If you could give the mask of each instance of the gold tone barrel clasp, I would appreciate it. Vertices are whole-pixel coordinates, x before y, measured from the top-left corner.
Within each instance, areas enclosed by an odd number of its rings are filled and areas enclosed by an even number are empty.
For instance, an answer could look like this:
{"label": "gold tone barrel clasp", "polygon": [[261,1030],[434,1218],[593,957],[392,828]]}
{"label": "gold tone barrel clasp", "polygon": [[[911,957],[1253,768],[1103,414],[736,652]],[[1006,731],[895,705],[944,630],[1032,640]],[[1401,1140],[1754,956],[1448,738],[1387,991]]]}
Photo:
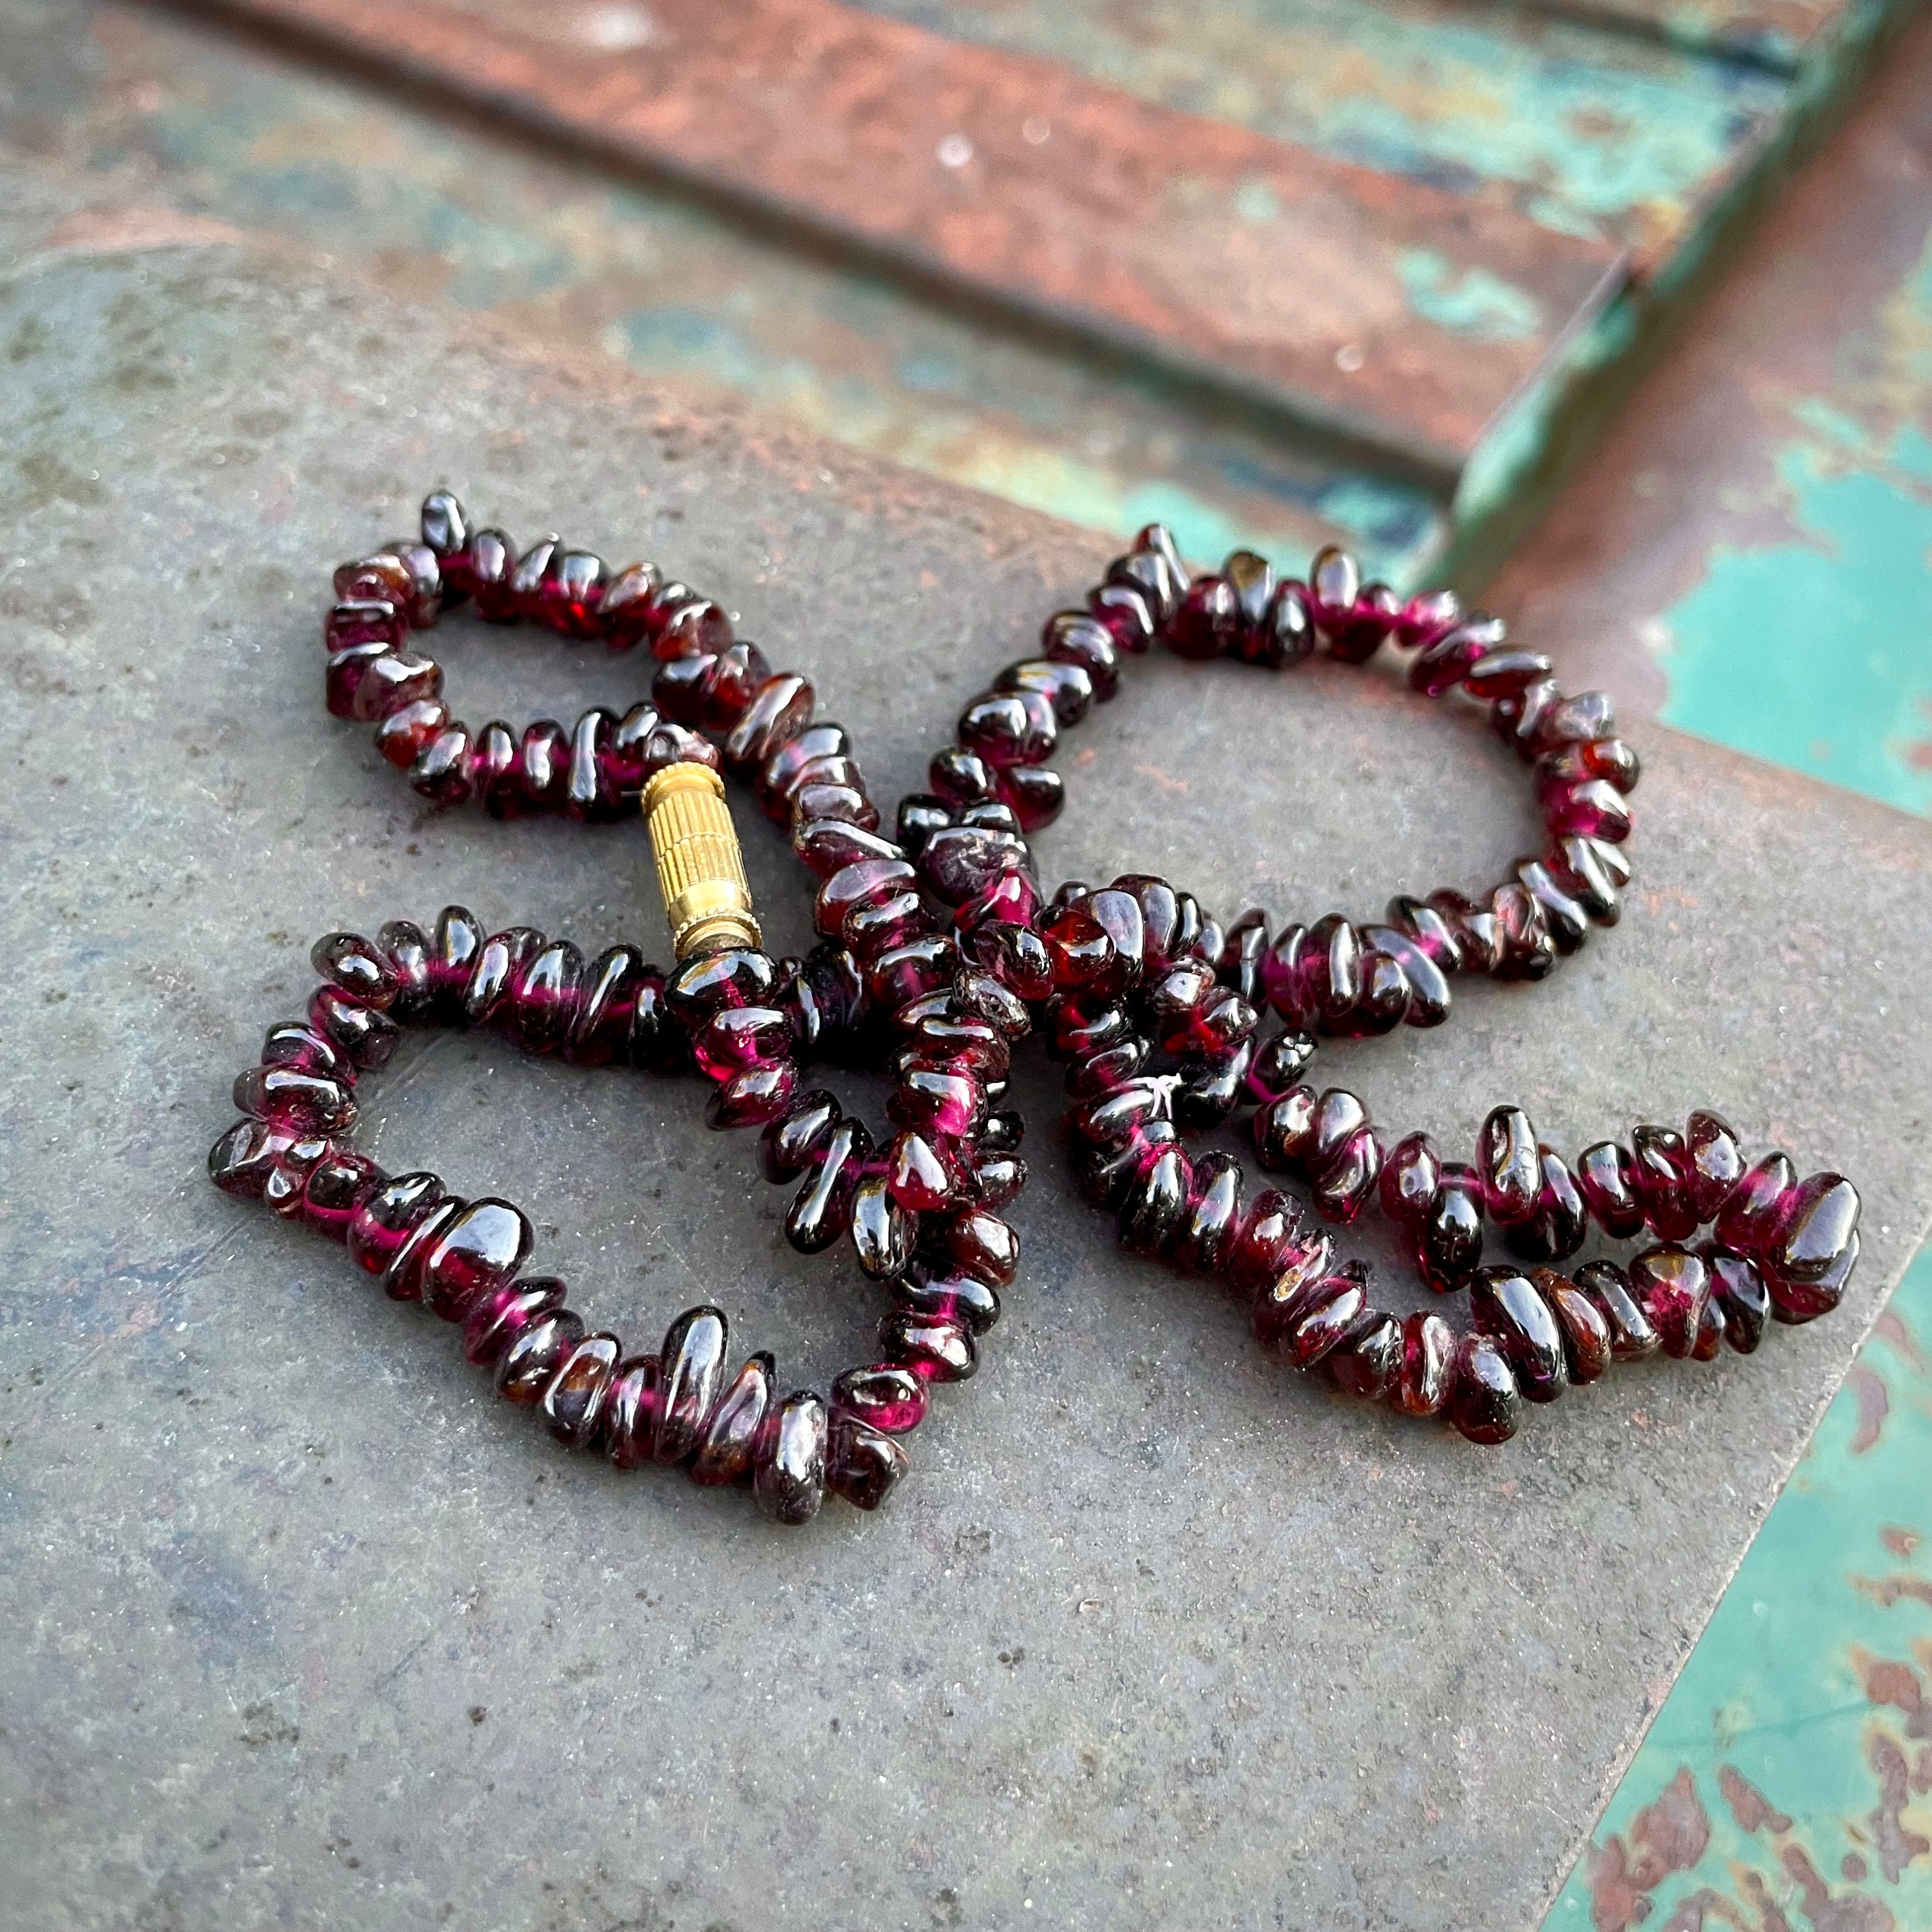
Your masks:
{"label": "gold tone barrel clasp", "polygon": [[680,962],[728,947],[758,948],[762,940],[721,776],[706,764],[682,761],[659,771],[646,783],[642,800],[675,956]]}

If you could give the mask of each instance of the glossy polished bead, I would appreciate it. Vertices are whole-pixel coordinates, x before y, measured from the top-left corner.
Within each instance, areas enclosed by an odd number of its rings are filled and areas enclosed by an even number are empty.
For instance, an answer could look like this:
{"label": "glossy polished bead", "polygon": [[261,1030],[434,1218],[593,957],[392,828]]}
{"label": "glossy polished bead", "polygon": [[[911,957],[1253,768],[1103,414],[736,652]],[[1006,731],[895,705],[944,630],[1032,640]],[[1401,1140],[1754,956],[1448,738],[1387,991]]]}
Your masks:
{"label": "glossy polished bead", "polygon": [[1639,1232],[1645,1225],[1644,1206],[1639,1194],[1636,1162],[1629,1151],[1613,1142],[1604,1141],[1587,1148],[1578,1156],[1574,1172],[1579,1192],[1590,1214],[1605,1233],[1616,1239],[1627,1239]]}
{"label": "glossy polished bead", "polygon": [[822,1089],[796,1095],[784,1113],[766,1125],[760,1136],[758,1156],[760,1170],[766,1180],[777,1184],[796,1178],[818,1163],[828,1144],[832,1131],[842,1118],[842,1109],[834,1096]]}
{"label": "glossy polished bead", "polygon": [[889,1436],[849,1412],[834,1412],[830,1424],[826,1469],[826,1486],[856,1507],[868,1511],[878,1509],[905,1475],[910,1463],[904,1450]]}
{"label": "glossy polished bead", "polygon": [[1588,1231],[1588,1217],[1583,1199],[1574,1176],[1559,1155],[1546,1145],[1539,1145],[1538,1155],[1541,1178],[1535,1209],[1528,1220],[1507,1229],[1506,1240],[1512,1252],[1526,1258],[1545,1262],[1564,1260],[1581,1248]]}
{"label": "glossy polished bead", "polygon": [[1862,1204],[1856,1190],[1842,1175],[1826,1172],[1811,1175],[1802,1183],[1780,1208],[1774,1240],[1760,1250],[1766,1267],[1772,1275],[1786,1283],[1800,1284],[1821,1280],[1830,1274],[1856,1235]]}
{"label": "glossy polished bead", "polygon": [[585,1448],[599,1440],[622,1345],[615,1334],[604,1332],[585,1336],[563,1358],[542,1394],[540,1408],[551,1434],[568,1447]]}
{"label": "glossy polished bead", "polygon": [[766,762],[778,748],[796,738],[811,723],[816,695],[809,681],[794,673],[772,676],[760,687],[726,736],[721,748],[727,766],[734,769]]}
{"label": "glossy polished bead", "polygon": [[1161,1150],[1131,1184],[1119,1210],[1116,1238],[1129,1252],[1150,1256],[1160,1255],[1181,1228],[1188,1210],[1192,1181],[1192,1168],[1184,1152],[1176,1145]]}
{"label": "glossy polished bead", "polygon": [[1407,1316],[1402,1324],[1400,1364],[1388,1399],[1401,1413],[1420,1418],[1439,1414],[1448,1400],[1456,1347],[1455,1333],[1441,1316],[1424,1310]]}
{"label": "glossy polished bead", "polygon": [[624,1059],[634,1016],[638,992],[646,970],[641,956],[634,946],[620,944],[605,950],[582,972],[574,1014],[562,1046],[565,1057],[576,1065],[601,1066]]}
{"label": "glossy polished bead", "polygon": [[944,1219],[940,1224],[940,1238],[944,1252],[957,1270],[998,1288],[1010,1286],[1017,1272],[1020,1244],[1018,1233],[996,1214],[986,1209],[974,1209]]}
{"label": "glossy polished bead", "polygon": [[793,830],[792,849],[814,875],[826,880],[844,868],[866,860],[895,860],[904,857],[899,848],[890,840],[841,820],[802,821]]}
{"label": "glossy polished bead", "polygon": [[1434,1142],[1425,1132],[1408,1136],[1388,1151],[1382,1168],[1378,1195],[1383,1212],[1398,1226],[1413,1231],[1420,1227],[1433,1204],[1442,1180],[1442,1163]]}
{"label": "glossy polished bead", "polygon": [[464,1320],[464,1356],[478,1368],[492,1368],[520,1335],[564,1306],[564,1285],[550,1275],[532,1275],[484,1295]]}
{"label": "glossy polished bead", "polygon": [[652,1354],[626,1358],[615,1365],[606,1394],[601,1430],[604,1454],[618,1468],[628,1470],[642,1467],[652,1462],[662,1394],[662,1365],[657,1355]]}
{"label": "glossy polished bead", "polygon": [[874,1172],[862,1178],[854,1189],[850,1209],[850,1228],[860,1270],[873,1280],[891,1279],[902,1272],[910,1259],[916,1232],[917,1216],[893,1197],[886,1174]]}
{"label": "glossy polished bead", "polygon": [[1028,855],[1024,842],[1010,834],[980,826],[960,824],[932,834],[919,857],[919,876],[934,896],[946,905],[956,907],[984,890],[1004,872],[1024,866]]}
{"label": "glossy polished bead", "polygon": [[716,1486],[746,1480],[750,1476],[758,1442],[776,1401],[776,1361],[769,1352],[760,1352],[749,1358],[718,1396],[702,1440],[686,1466],[691,1480],[701,1486]]}
{"label": "glossy polished bead", "polygon": [[1660,1244],[1643,1250],[1630,1261],[1628,1271],[1631,1291],[1659,1337],[1664,1353],[1675,1358],[1688,1358],[1696,1344],[1712,1288],[1710,1274],[1700,1257],[1676,1244]]}
{"label": "glossy polished bead", "polygon": [[1169,1245],[1169,1254],[1178,1264],[1204,1274],[1222,1273],[1230,1246],[1241,1223],[1244,1210],[1243,1173],[1239,1161],[1230,1154],[1217,1150],[1204,1153],[1192,1163],[1190,1192],[1186,1213]]}
{"label": "glossy polished bead", "polygon": [[664,998],[673,1016],[694,1032],[716,1012],[743,1006],[770,1007],[778,976],[770,956],[752,948],[730,948],[696,956],[680,964],[667,982]]}
{"label": "glossy polished bead", "polygon": [[1058,721],[1053,704],[1042,692],[1020,690],[993,693],[975,700],[960,715],[955,730],[959,746],[992,767],[1038,765],[1050,757],[1058,737]]}
{"label": "glossy polished bead", "polygon": [[584,1337],[582,1318],[567,1307],[558,1308],[526,1327],[502,1353],[494,1370],[496,1393],[506,1400],[522,1406],[540,1402],[553,1377]]}
{"label": "glossy polished bead", "polygon": [[910,1370],[894,1364],[883,1363],[847,1370],[832,1382],[829,1396],[834,1414],[849,1414],[886,1435],[901,1435],[914,1430],[925,1418],[929,1401],[927,1382]]}
{"label": "glossy polished bead", "polygon": [[357,1003],[326,985],[313,994],[307,1012],[310,1028],[323,1035],[358,1070],[375,1069],[388,1063],[400,1041],[400,1029],[388,1015]]}
{"label": "glossy polished bead", "polygon": [[935,832],[954,824],[953,808],[934,795],[910,794],[902,800],[897,809],[894,835],[895,841],[910,857],[916,858],[928,838]]}
{"label": "glossy polished bead", "polygon": [[869,1134],[857,1120],[838,1120],[827,1135],[816,1167],[794,1200],[785,1222],[787,1240],[801,1253],[817,1253],[832,1246],[849,1227],[851,1195],[871,1149]]}
{"label": "glossy polished bead", "polygon": [[1382,1164],[1382,1151],[1373,1127],[1365,1124],[1357,1129],[1321,1168],[1315,1177],[1312,1198],[1313,1206],[1323,1219],[1342,1226],[1352,1225],[1374,1196]]}
{"label": "glossy polished bead", "polygon": [[950,1382],[969,1379],[977,1370],[976,1352],[970,1331],[964,1322],[950,1318],[929,1317],[908,1310],[894,1310],[882,1319],[878,1332],[880,1346],[890,1364],[908,1369],[927,1382]]}
{"label": "glossy polished bead", "polygon": [[1471,1317],[1477,1330],[1496,1339],[1507,1358],[1522,1396],[1532,1402],[1554,1401],[1562,1394],[1568,1380],[1562,1336],[1555,1312],[1528,1276],[1512,1268],[1490,1267],[1478,1270],[1470,1286]]}
{"label": "glossy polished bead", "polygon": [[1592,778],[1579,784],[1553,788],[1544,801],[1545,820],[1552,834],[1557,838],[1578,836],[1618,844],[1628,837],[1631,818],[1622,794],[1607,781]]}
{"label": "glossy polished bead", "polygon": [[1300,1202],[1281,1190],[1265,1190],[1256,1196],[1226,1252],[1226,1276],[1237,1291],[1252,1295],[1274,1281],[1287,1266],[1289,1252],[1302,1238],[1306,1219]]}
{"label": "glossy polished bead", "polygon": [[374,1161],[350,1148],[334,1148],[308,1171],[302,1187],[301,1220],[312,1230],[338,1242],[346,1241],[349,1225],[356,1208],[387,1180],[385,1173]]}
{"label": "glossy polished bead", "polygon": [[392,1006],[401,985],[394,968],[380,946],[356,934],[338,932],[327,934],[314,944],[310,955],[311,964],[320,976],[357,1003],[383,1011]]}
{"label": "glossy polished bead", "polygon": [[1682,1137],[1667,1129],[1646,1124],[1633,1130],[1633,1165],[1637,1196],[1651,1229],[1664,1242],[1681,1242],[1696,1230],[1700,1220],[1692,1204],[1690,1163]]}
{"label": "glossy polished bead", "polygon": [[294,1072],[326,1077],[346,1088],[352,1087],[356,1072],[340,1049],[316,1030],[296,1022],[283,1022],[266,1030],[259,1058],[262,1067],[286,1067]]}
{"label": "glossy polished bead", "polygon": [[766,1418],[753,1453],[753,1492],[761,1509],[777,1522],[799,1525],[815,1516],[823,1502],[829,1432],[829,1414],[821,1398],[810,1391],[799,1391],[785,1397]]}
{"label": "glossy polished bead", "polygon": [[1507,1106],[1496,1108],[1486,1118],[1480,1133],[1476,1165],[1482,1180],[1484,1208],[1498,1226],[1507,1228],[1528,1221],[1535,1212],[1542,1183],[1541,1163],[1533,1124],[1521,1108]]}
{"label": "glossy polished bead", "polygon": [[1574,1282],[1548,1267],[1532,1267],[1527,1272],[1555,1316],[1562,1335],[1565,1366],[1569,1381],[1580,1386],[1600,1378],[1612,1360],[1612,1337],[1606,1317]]}
{"label": "glossy polished bead", "polygon": [[1480,1263],[1483,1243],[1483,1219],[1480,1196],[1474,1187],[1445,1179],[1413,1236],[1417,1268],[1426,1284],[1438,1293],[1456,1292],[1468,1286]]}
{"label": "glossy polished bead", "polygon": [[1279,1352],[1292,1366],[1304,1370],[1313,1367],[1340,1345],[1366,1307],[1366,1292],[1364,1283],[1351,1275],[1336,1274],[1319,1280],[1306,1291],[1299,1310],[1288,1323],[1279,1346]]}
{"label": "glossy polished bead", "polygon": [[992,1285],[945,1264],[935,1270],[922,1261],[890,1286],[894,1307],[927,1322],[951,1322],[962,1325],[976,1337],[998,1324],[1002,1310],[998,1292]]}
{"label": "glossy polished bead", "polygon": [[439,1176],[420,1171],[393,1177],[359,1204],[350,1219],[346,1243],[352,1256],[368,1273],[382,1274],[404,1250],[410,1237],[447,1196]]}
{"label": "glossy polished bead", "polygon": [[527,1219],[512,1203],[486,1197],[470,1203],[446,1225],[424,1252],[419,1265],[422,1298],[437,1314],[448,1320],[462,1319],[479,1299],[512,1281],[527,1260],[533,1244],[533,1232]]}
{"label": "glossy polished bead", "polygon": [[1795,1192],[1798,1178],[1789,1157],[1775,1151],[1754,1165],[1733,1190],[1718,1216],[1713,1232],[1717,1243],[1727,1250],[1756,1261],[1769,1248],[1782,1214]]}
{"label": "glossy polished bead", "polygon": [[704,1114],[707,1126],[717,1132],[765,1126],[784,1113],[790,1105],[797,1085],[797,1067],[789,1059],[776,1064],[747,1068],[713,1087],[706,1100]]}
{"label": "glossy polished bead", "polygon": [[1493,1338],[1478,1330],[1464,1335],[1456,1348],[1446,1409],[1451,1423],[1468,1440],[1484,1445],[1496,1445],[1513,1437],[1521,1424],[1522,1397],[1514,1372],[1499,1344]]}
{"label": "glossy polished bead", "polygon": [[307,1073],[287,1064],[253,1069],[236,1076],[231,1097],[238,1111],[269,1122],[293,1137],[341,1132],[353,1126],[358,1112],[352,1089],[342,1081],[325,1075]]}
{"label": "glossy polished bead", "polygon": [[1703,1226],[1713,1222],[1744,1176],[1745,1165],[1738,1137],[1723,1118],[1708,1110],[1700,1110],[1690,1115],[1684,1138],[1684,1171],[1694,1226]]}
{"label": "glossy polished bead", "polygon": [[1362,1400],[1378,1400],[1389,1394],[1398,1384],[1403,1364],[1404,1343],[1402,1325],[1395,1316],[1370,1308],[1358,1316],[1325,1360],[1330,1379],[1345,1393]]}
{"label": "glossy polished bead", "polygon": [[1535,980],[1546,977],[1554,968],[1558,952],[1556,940],[1540,903],[1520,880],[1513,879],[1498,886],[1491,896],[1490,904],[1502,940],[1502,958],[1494,969],[1500,977],[1515,980]]}
{"label": "glossy polished bead", "polygon": [[887,1104],[887,1115],[896,1126],[924,1135],[958,1139],[973,1135],[983,1120],[988,1103],[983,1084],[969,1074],[914,1067],[903,1073]]}
{"label": "glossy polished bead", "polygon": [[766,814],[782,824],[792,818],[790,800],[808,766],[821,758],[847,758],[853,749],[849,736],[841,726],[828,721],[814,722],[771,753],[759,768],[754,784],[755,794]]}
{"label": "glossy polished bead", "polygon": [[713,1080],[724,1081],[748,1068],[774,1066],[790,1056],[792,1031],[785,1013],[772,1006],[752,1005],[726,1008],[713,1013],[692,1037],[692,1055],[701,1070]]}
{"label": "glossy polished bead", "polygon": [[1573,1280],[1604,1319],[1609,1333],[1612,1360],[1620,1362],[1643,1359],[1657,1352],[1661,1340],[1622,1269],[1606,1260],[1588,1262],[1576,1270]]}
{"label": "glossy polished bead", "polygon": [[704,1440],[724,1388],[728,1337],[726,1317],[715,1306],[702,1306],[683,1312],[669,1325],[660,1351],[660,1393],[652,1452],[655,1461],[666,1465],[681,1462],[694,1454]]}
{"label": "glossy polished bead", "polygon": [[1705,1244],[1698,1250],[1712,1277],[1713,1301],[1721,1316],[1725,1336],[1735,1352],[1743,1354],[1754,1353],[1760,1344],[1771,1310],[1770,1294],[1762,1275],[1750,1261],[1728,1253],[1713,1244]]}

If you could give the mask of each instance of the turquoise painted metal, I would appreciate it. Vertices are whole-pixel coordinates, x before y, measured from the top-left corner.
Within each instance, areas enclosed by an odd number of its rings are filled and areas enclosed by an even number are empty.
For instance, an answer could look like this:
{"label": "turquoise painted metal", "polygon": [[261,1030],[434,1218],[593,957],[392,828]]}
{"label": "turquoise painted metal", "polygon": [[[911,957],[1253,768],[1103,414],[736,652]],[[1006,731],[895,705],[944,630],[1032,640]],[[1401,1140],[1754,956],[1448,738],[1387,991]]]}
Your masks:
{"label": "turquoise painted metal", "polygon": [[[1702,579],[1665,614],[1656,640],[1670,686],[1662,715],[1672,724],[1915,812],[1932,812],[1932,232],[1914,270],[1880,313],[1865,364],[1826,394],[1791,395],[1781,405],[1786,432],[1772,448],[1773,472],[1756,506],[1780,533],[1761,544],[1720,543],[1710,551]],[[1851,639],[1850,648],[1822,649],[1826,639]]]}
{"label": "turquoise painted metal", "polygon": [[1902,1282],[1645,1738],[1581,1861],[1546,1922],[1546,1932],[1622,1932],[1642,1924],[1663,1931],[1922,1932],[1932,1926],[1932,1250],[1925,1250]]}

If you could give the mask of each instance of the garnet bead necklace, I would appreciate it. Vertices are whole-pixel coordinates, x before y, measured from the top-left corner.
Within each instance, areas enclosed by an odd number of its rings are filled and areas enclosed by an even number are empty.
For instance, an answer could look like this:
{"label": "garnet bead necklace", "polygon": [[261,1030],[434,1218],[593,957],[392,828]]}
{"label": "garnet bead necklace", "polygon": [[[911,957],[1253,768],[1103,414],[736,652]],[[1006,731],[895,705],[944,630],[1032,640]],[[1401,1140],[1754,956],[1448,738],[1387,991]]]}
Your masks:
{"label": "garnet bead necklace", "polygon": [[[1297,582],[1246,551],[1191,581],[1164,529],[1145,530],[1086,600],[1047,620],[1040,648],[970,703],[886,838],[844,730],[815,720],[811,683],[772,668],[714,602],[642,564],[619,572],[549,537],[521,553],[440,490],[424,502],[421,536],[341,567],[325,632],[328,708],[376,724],[378,746],[433,801],[604,820],[646,813],[677,958],[668,973],[621,944],[593,958],[525,927],[488,934],[464,909],[316,943],[319,986],[304,1019],[272,1028],[209,1162],[215,1183],[342,1240],[390,1294],[463,1323],[465,1352],[565,1440],[626,1466],[675,1462],[701,1485],[746,1482],[777,1520],[805,1521],[829,1489],[870,1509],[898,1483],[932,1384],[968,1378],[1018,1264],[1018,1235],[1001,1216],[1024,1183],[1019,1116],[1004,1105],[1012,1050],[1031,1033],[1067,1068],[1067,1135],[1082,1191],[1114,1215],[1122,1246],[1228,1281],[1270,1353],[1410,1416],[1443,1415],[1472,1441],[1505,1440],[1523,1412],[1624,1360],[1755,1350],[1768,1319],[1802,1323],[1836,1305],[1857,1258],[1857,1192],[1835,1173],[1801,1180],[1782,1152],[1748,1167],[1736,1134],[1713,1112],[1594,1144],[1568,1163],[1510,1106],[1487,1116],[1468,1164],[1444,1161],[1425,1134],[1388,1142],[1355,1094],[1304,1081],[1318,1040],[1442,1024],[1460,974],[1535,980],[1618,915],[1637,764],[1600,693],[1564,697],[1549,662],[1442,592],[1403,602],[1331,548]],[[1144,874],[1041,893],[1027,841],[1064,802],[1053,749],[1156,641],[1182,656],[1282,669],[1317,652],[1360,664],[1386,644],[1408,653],[1415,691],[1474,700],[1533,770],[1550,841],[1484,898],[1397,896],[1380,922],[1330,915],[1277,928],[1258,910],[1221,926],[1190,893]],[[508,1202],[457,1200],[428,1172],[388,1176],[351,1146],[357,1076],[386,1062],[406,1025],[495,1025],[530,1052],[706,1078],[710,1126],[759,1128],[761,1171],[797,1188],[785,1233],[808,1254],[844,1239],[889,1297],[878,1354],[818,1391],[781,1394],[772,1356],[754,1353],[734,1373],[726,1317],[710,1306],[680,1314],[653,1354],[586,1330],[556,1280],[525,1276],[531,1226]],[[482,617],[650,650],[652,694],[628,712],[470,730],[445,704],[441,668],[410,640],[466,599]],[[812,953],[778,962],[763,951],[726,806],[721,771],[744,776],[818,884]],[[1337,1258],[1334,1234],[1376,1205],[1394,1222],[1431,1288],[1468,1296],[1470,1326],[1376,1309],[1366,1267]],[[800,1071],[832,1050],[896,1076],[882,1142]],[[1214,1127],[1244,1108],[1261,1168],[1300,1179],[1310,1199],[1248,1183],[1232,1153],[1187,1154],[1182,1130]],[[1612,1240],[1655,1238],[1624,1266],[1600,1259],[1562,1274],[1594,1222]],[[1486,1220],[1515,1260],[1484,1265]]]}

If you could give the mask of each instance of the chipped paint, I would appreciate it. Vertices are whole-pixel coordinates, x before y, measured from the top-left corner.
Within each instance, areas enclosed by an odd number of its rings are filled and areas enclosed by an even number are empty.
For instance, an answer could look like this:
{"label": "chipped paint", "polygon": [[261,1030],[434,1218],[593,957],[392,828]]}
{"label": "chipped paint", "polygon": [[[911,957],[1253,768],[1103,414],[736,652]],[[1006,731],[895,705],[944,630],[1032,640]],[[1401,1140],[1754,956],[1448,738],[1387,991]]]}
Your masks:
{"label": "chipped paint", "polygon": [[1436,324],[1478,340],[1528,340],[1544,324],[1541,307],[1532,296],[1483,269],[1472,267],[1460,272],[1445,258],[1432,250],[1411,249],[1399,257],[1398,268],[1407,298],[1415,312]]}
{"label": "chipped paint", "polygon": [[1920,1253],[1694,1651],[1546,1922],[1545,1932],[1626,1932],[1640,1924],[1661,1931],[1922,1932],[1932,1925],[1932,1376],[1921,1338],[1932,1337],[1932,1247]]}
{"label": "chipped paint", "polygon": [[1914,268],[1883,308],[1858,372],[1830,394],[1791,395],[1781,405],[1790,434],[1774,450],[1774,477],[1756,506],[1783,530],[1774,539],[1714,544],[1700,580],[1664,614],[1658,635],[1670,690],[1661,714],[1671,723],[1912,811],[1932,812],[1932,234]]}

